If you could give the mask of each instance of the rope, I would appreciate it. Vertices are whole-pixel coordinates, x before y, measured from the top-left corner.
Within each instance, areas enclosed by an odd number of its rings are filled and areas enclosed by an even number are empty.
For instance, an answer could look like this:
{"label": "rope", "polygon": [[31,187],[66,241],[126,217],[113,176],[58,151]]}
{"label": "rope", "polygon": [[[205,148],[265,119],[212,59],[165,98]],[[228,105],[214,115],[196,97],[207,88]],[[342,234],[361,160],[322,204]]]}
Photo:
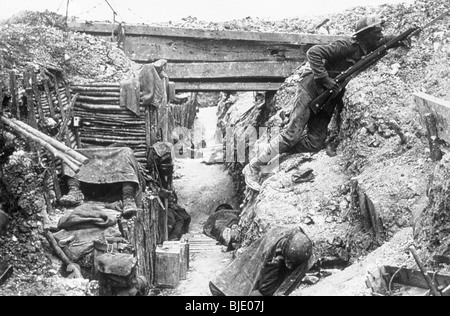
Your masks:
{"label": "rope", "polygon": [[143,17],[137,14],[129,8],[127,8],[130,13],[134,15],[134,16],[138,18],[144,22],[150,22],[148,23],[152,22],[146,18]]}
{"label": "rope", "polygon": [[389,282],[388,290],[390,294],[392,291],[392,284],[393,280],[400,271],[406,267],[404,266],[403,266],[399,268],[392,276]]}
{"label": "rope", "polygon": [[61,7],[64,2],[64,0],[62,0],[57,10],[56,9],[56,13],[58,13]]}
{"label": "rope", "polygon": [[73,15],[83,15],[87,14],[91,12],[95,9],[101,4],[104,2],[100,1],[91,8],[87,10],[82,11],[73,13]]}

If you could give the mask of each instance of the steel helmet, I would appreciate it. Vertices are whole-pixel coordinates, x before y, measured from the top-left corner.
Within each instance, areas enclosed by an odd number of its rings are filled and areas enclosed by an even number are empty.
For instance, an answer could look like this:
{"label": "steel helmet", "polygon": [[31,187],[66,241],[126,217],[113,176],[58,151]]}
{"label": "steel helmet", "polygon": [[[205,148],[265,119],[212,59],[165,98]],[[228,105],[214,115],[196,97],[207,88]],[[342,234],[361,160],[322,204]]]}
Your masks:
{"label": "steel helmet", "polygon": [[363,32],[364,31],[373,27],[380,27],[386,22],[377,16],[373,15],[370,16],[366,16],[360,19],[356,22],[355,29],[355,33],[352,35],[355,36]]}
{"label": "steel helmet", "polygon": [[285,252],[285,261],[291,265],[295,267],[306,261],[311,257],[312,253],[312,242],[303,232],[298,232],[290,237],[286,245]]}

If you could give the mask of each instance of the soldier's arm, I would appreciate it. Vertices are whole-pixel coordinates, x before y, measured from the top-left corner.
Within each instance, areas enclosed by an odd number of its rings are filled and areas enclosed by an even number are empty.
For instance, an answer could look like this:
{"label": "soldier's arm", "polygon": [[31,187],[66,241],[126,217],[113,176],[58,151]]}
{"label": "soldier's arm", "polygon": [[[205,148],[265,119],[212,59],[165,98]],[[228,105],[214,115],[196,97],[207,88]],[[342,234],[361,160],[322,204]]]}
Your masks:
{"label": "soldier's arm", "polygon": [[315,79],[320,79],[328,77],[328,73],[325,66],[328,61],[334,59],[347,58],[353,55],[352,42],[343,40],[339,40],[327,45],[316,45],[310,48],[307,52],[307,59],[310,64]]}

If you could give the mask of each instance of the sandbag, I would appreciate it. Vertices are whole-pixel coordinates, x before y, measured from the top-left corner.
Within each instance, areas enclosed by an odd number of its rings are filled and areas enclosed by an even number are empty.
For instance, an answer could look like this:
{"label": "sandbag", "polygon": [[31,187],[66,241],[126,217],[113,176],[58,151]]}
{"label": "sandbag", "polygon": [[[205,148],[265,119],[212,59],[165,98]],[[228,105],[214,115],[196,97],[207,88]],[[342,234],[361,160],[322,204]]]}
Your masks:
{"label": "sandbag", "polygon": [[76,262],[81,258],[93,251],[93,245],[95,240],[101,240],[115,238],[121,238],[122,236],[119,230],[112,227],[105,228],[107,229],[99,228],[92,228],[72,231],[62,230],[54,234],[53,235],[56,240],[63,251],[68,257],[71,261]]}
{"label": "sandbag", "polygon": [[106,253],[101,255],[97,258],[98,262],[98,268],[101,273],[123,277],[129,277],[133,273],[136,266],[137,261],[132,254],[114,253]]}

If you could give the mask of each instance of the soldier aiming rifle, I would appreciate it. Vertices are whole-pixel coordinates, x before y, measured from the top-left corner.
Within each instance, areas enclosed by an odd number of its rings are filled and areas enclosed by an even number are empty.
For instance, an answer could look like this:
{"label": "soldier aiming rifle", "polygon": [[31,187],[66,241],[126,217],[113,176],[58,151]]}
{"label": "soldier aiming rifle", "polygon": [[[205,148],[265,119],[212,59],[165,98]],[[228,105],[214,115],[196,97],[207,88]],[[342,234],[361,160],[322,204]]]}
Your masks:
{"label": "soldier aiming rifle", "polygon": [[389,35],[383,37],[382,28],[385,22],[377,16],[362,17],[356,24],[355,31],[351,40],[338,40],[328,45],[316,45],[308,50],[306,56],[307,62],[302,66],[301,81],[298,88],[293,109],[286,129],[279,135],[271,140],[267,147],[244,168],[243,172],[247,186],[256,191],[260,190],[259,178],[262,167],[266,165],[279,154],[285,153],[292,154],[296,153],[317,152],[325,148],[328,134],[328,127],[332,117],[339,118],[343,107],[342,99],[347,84],[360,73],[373,65],[385,55],[389,49],[402,46],[410,47],[409,37],[427,27],[450,12],[446,12],[423,27],[413,27],[398,36]]}

